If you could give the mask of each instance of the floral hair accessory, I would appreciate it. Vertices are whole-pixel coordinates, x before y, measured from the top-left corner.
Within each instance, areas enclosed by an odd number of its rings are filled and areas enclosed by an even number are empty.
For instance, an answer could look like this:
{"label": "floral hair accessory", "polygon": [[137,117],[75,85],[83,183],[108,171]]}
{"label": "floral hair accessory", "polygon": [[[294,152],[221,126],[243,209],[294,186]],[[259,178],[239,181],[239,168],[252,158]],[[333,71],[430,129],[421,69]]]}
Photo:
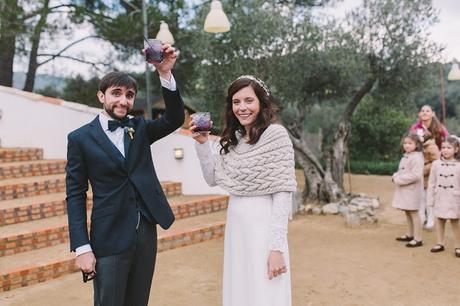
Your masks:
{"label": "floral hair accessory", "polygon": [[263,81],[256,77],[252,75],[240,75],[236,80],[244,79],[248,79],[253,81],[255,82],[262,87],[265,92],[269,97],[270,95],[269,90],[267,86]]}

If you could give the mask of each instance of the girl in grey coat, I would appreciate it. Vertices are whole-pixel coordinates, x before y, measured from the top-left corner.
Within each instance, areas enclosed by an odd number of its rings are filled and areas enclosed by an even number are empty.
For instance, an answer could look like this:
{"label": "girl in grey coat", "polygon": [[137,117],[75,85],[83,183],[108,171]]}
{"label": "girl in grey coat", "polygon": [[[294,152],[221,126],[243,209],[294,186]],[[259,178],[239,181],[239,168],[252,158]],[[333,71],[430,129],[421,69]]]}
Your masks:
{"label": "girl in grey coat", "polygon": [[409,242],[405,245],[408,247],[417,247],[422,246],[422,238],[421,221],[418,212],[422,198],[423,188],[423,175],[424,161],[422,152],[422,144],[417,134],[409,131],[402,139],[402,146],[404,153],[399,165],[398,171],[394,173],[392,179],[395,184],[395,192],[392,206],[396,208],[404,211],[407,219],[408,229],[406,234],[395,239],[398,241]]}

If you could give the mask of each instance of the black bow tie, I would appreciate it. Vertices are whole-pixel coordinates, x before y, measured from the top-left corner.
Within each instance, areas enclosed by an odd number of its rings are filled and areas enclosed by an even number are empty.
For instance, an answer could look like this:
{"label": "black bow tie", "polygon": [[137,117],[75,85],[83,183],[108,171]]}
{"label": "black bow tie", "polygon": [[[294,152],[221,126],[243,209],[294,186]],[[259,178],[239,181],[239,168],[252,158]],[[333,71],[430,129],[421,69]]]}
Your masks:
{"label": "black bow tie", "polygon": [[108,123],[108,127],[109,131],[113,132],[114,131],[118,128],[121,127],[121,128],[128,127],[133,127],[134,125],[132,121],[127,117],[126,117],[121,120],[122,121],[114,120],[109,120]]}

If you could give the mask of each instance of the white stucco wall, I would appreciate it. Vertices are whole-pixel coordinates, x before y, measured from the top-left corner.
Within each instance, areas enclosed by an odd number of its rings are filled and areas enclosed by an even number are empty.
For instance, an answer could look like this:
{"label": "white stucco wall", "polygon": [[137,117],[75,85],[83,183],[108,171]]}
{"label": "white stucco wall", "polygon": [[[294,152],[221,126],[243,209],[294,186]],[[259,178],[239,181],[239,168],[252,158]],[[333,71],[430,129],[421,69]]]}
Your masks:
{"label": "white stucco wall", "polygon": [[[195,140],[189,136],[176,132],[156,142],[152,146],[153,158],[156,171],[161,180],[182,181],[182,189],[184,194],[201,194],[205,193],[214,194],[221,194],[225,193],[220,187],[209,187],[203,179],[201,169],[195,149]],[[183,159],[175,159],[174,154],[174,148],[183,148]]]}
{"label": "white stucco wall", "polygon": [[[53,104],[48,102],[40,101],[43,96],[27,93],[22,96],[19,90],[9,92],[3,87],[0,91],[0,107],[2,114],[0,121],[0,134],[1,146],[6,147],[30,147],[43,148],[45,158],[50,159],[65,159],[67,146],[67,134],[71,131],[92,120],[100,110],[73,103]],[[33,101],[31,98],[37,98]],[[76,109],[78,106],[80,110]]]}
{"label": "white stucco wall", "polygon": [[[45,159],[65,159],[67,147],[67,134],[73,130],[91,121],[99,113],[100,109],[88,107],[80,104],[53,99],[30,93],[26,93],[16,89],[0,86],[0,147],[30,147],[43,148]],[[158,176],[161,181],[169,180],[182,182],[183,194],[220,194],[224,193],[219,187],[210,188],[203,179],[198,159],[195,152],[193,139],[189,136],[176,132],[160,140],[152,146],[152,154]],[[181,161],[174,158],[174,150],[177,146],[184,149],[184,157]]]}

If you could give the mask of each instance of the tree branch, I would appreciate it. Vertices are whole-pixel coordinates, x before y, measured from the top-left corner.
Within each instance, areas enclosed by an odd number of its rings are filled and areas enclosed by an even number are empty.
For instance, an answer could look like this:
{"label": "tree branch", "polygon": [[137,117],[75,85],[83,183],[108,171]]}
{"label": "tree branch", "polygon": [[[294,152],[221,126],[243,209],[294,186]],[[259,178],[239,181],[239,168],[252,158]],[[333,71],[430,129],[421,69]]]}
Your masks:
{"label": "tree branch", "polygon": [[302,136],[300,139],[293,136],[291,130],[290,132],[289,127],[287,130],[291,137],[290,137],[293,144],[294,149],[299,153],[300,153],[317,169],[318,173],[320,173],[321,177],[324,177],[325,172],[321,164],[310,149],[309,149],[307,144],[304,138]]}
{"label": "tree branch", "polygon": [[47,63],[48,62],[53,60],[57,57],[66,57],[61,55],[63,52],[67,50],[71,47],[87,39],[92,38],[101,38],[98,36],[94,35],[90,35],[77,40],[68,45],[55,54],[39,54],[36,56],[50,56],[51,58],[43,62],[40,63],[39,62],[37,67]]}
{"label": "tree branch", "polygon": [[376,81],[376,79],[373,75],[366,80],[366,81],[358,90],[354,95],[352,99],[347,105],[344,111],[341,121],[344,122],[350,122],[350,121],[357,106],[364,96],[369,92],[370,92],[373,86]]}
{"label": "tree branch", "polygon": [[[17,19],[22,23],[26,21],[26,20],[34,17],[42,13],[42,11],[47,10],[51,13],[55,13],[56,11],[55,10],[57,9],[66,7],[67,8],[72,8],[76,9],[82,6],[80,6],[73,4],[60,4],[62,5],[57,5],[52,7],[46,8],[41,8],[37,10],[31,12]],[[101,17],[107,19],[113,20],[113,18],[109,16],[101,14],[96,13],[93,11],[86,9],[86,7],[83,7],[88,15],[93,15]],[[58,11],[61,12],[63,11]]]}
{"label": "tree branch", "polygon": [[66,55],[50,54],[39,54],[36,56],[50,56],[51,58],[40,63],[36,66],[40,66],[45,64],[52,60],[56,59],[57,58],[63,58],[72,60],[77,61],[82,63],[91,65],[98,70],[100,70],[97,66],[97,65],[110,66],[110,64],[109,63],[99,62],[94,62],[88,61],[74,57]]}

